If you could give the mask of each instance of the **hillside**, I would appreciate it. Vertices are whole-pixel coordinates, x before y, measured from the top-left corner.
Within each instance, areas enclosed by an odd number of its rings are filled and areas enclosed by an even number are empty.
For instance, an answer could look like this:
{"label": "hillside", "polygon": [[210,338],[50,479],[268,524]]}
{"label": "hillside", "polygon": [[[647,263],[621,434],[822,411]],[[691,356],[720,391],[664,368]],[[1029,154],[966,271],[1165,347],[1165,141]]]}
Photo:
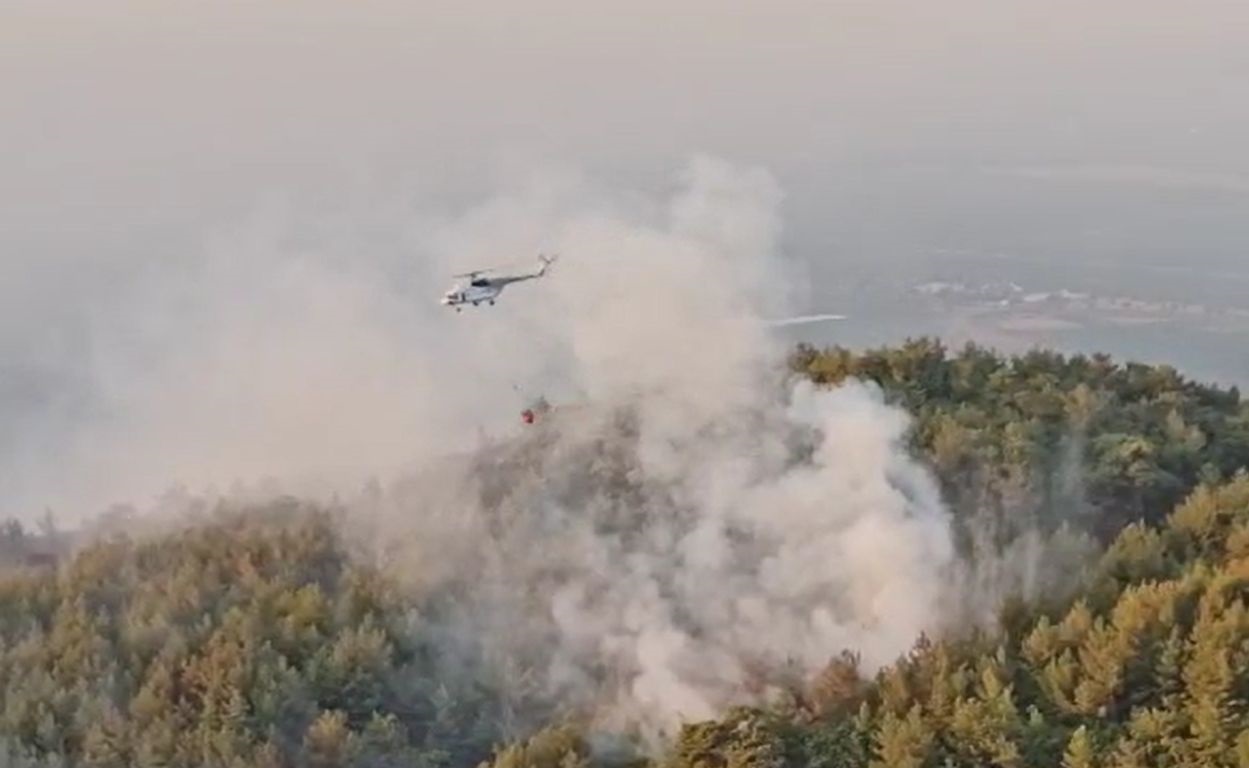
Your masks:
{"label": "hillside", "polygon": [[[912,416],[910,445],[934,472],[953,517],[962,558],[982,558],[1031,531],[1089,533],[1100,543],[1066,591],[999,604],[999,626],[917,639],[911,653],[877,671],[864,669],[864,648],[826,647],[824,670],[808,676],[769,662],[754,669],[755,702],[680,729],[655,758],[607,737],[618,671],[555,652],[553,591],[569,574],[550,520],[532,523],[534,492],[569,510],[588,493],[612,502],[584,512],[593,531],[614,541],[634,537],[655,509],[678,531],[698,523],[673,489],[636,476],[637,448],[627,412],[571,440],[555,441],[539,431],[479,458],[460,480],[487,511],[472,568],[440,576],[439,565],[458,555],[435,547],[386,550],[368,542],[354,506],[322,510],[291,500],[221,507],[175,531],[110,533],[51,566],[45,553],[54,534],[7,527],[0,590],[0,764],[15,766],[477,766],[544,768],[640,763],[669,768],[772,766],[1084,766],[1249,765],[1249,610],[1249,477],[1249,412],[1236,391],[1191,382],[1169,369],[1039,352],[1009,359],[972,346],[952,354],[931,340],[868,351],[798,349],[791,362],[797,374],[827,387],[851,378],[875,382]],[[522,581],[523,603],[479,593],[484,574],[498,568]],[[410,519],[405,535],[431,541],[440,518]],[[675,602],[698,633],[712,626],[687,599]],[[796,434],[786,464],[808,461],[809,437]],[[703,634],[707,652],[752,648]],[[408,496],[434,487],[418,476],[405,480]],[[679,591],[682,571],[659,584]],[[593,583],[603,601],[617,585]],[[500,637],[530,632],[523,646]]]}
{"label": "hillside", "polygon": [[1104,355],[1067,356],[1040,350],[1006,359],[973,344],[951,353],[935,340],[921,339],[898,346],[856,353],[850,350],[799,348],[793,357],[794,368],[820,384],[835,384],[849,377],[873,380],[917,419],[912,442],[934,467],[957,514],[1013,528],[1037,524],[1048,526],[1082,519],[1106,541],[1135,519],[1158,524],[1201,480],[1217,482],[1249,464],[1249,411],[1235,387],[1227,389],[1187,380],[1171,367],[1116,362]]}
{"label": "hillside", "polygon": [[[1224,486],[1200,489],[1160,526],[1131,525],[1120,534],[1097,563],[1085,592],[1064,611],[1008,613],[1002,636],[954,640],[921,640],[909,655],[870,680],[859,676],[853,653],[834,659],[825,672],[796,693],[791,707],[778,711],[738,710],[720,721],[687,726],[664,766],[688,768],[699,766],[1066,766],[1070,768],[1153,766],[1249,766],[1249,671],[1249,478],[1241,476]],[[554,762],[519,763],[504,755],[495,765],[558,765]]]}

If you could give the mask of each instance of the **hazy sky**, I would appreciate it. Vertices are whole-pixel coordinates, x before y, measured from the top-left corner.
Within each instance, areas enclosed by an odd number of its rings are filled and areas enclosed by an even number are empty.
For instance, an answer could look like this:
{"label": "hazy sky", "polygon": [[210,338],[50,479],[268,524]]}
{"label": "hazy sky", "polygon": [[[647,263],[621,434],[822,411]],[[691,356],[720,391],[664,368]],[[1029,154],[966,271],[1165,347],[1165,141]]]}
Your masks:
{"label": "hazy sky", "polygon": [[[1235,1],[1109,0],[794,2],[354,2],[253,0],[249,2],[0,0],[0,453],[53,437],[102,405],[97,394],[124,349],[127,369],[167,348],[165,311],[192,301],[204,249],[246,241],[276,220],[318,223],[280,236],[315,243],[349,232],[333,258],[350,260],[352,249],[407,277],[404,245],[420,238],[421,216],[463,210],[526,174],[570,168],[629,186],[663,185],[692,152],[769,169],[783,190],[783,241],[822,285],[833,285],[849,268],[904,279],[931,266],[941,248],[1003,250],[1054,261],[1063,270],[1082,258],[1249,270],[1249,98],[1249,4]],[[143,305],[147,320],[136,324],[125,309],[173,276],[183,291]],[[444,287],[432,278],[397,288],[419,301]]]}
{"label": "hazy sky", "polygon": [[[79,2],[8,0],[0,8],[0,145],[0,239],[7,287],[63,278],[57,265],[92,263],[102,274],[201,237],[207,226],[231,226],[271,196],[335,206],[342,198],[463,202],[479,197],[496,177],[559,161],[636,179],[665,174],[690,151],[766,165],[787,189],[789,237],[795,250],[842,262],[965,243],[1024,248],[1046,239],[1118,253],[1139,241],[1200,252],[1204,230],[1216,258],[1239,259],[1249,175],[1243,136],[1249,135],[1249,6],[1239,2],[1136,0],[797,2],[460,3],[420,2]],[[1178,199],[1213,202],[1215,210],[1170,205],[1165,220],[1140,214]]]}
{"label": "hazy sky", "polygon": [[[558,160],[633,174],[663,173],[691,150],[764,164],[781,178],[804,227],[851,216],[840,207],[887,209],[894,194],[914,221],[889,217],[898,230],[937,225],[923,214],[972,222],[977,210],[951,210],[950,198],[971,205],[1007,186],[1047,189],[1067,171],[1087,183],[1156,188],[1208,178],[1211,196],[1248,196],[1249,160],[1241,144],[1249,124],[1243,81],[1249,74],[1249,6],[1239,2],[1139,0],[796,2],[444,3],[436,2],[74,2],[8,0],[0,9],[0,140],[6,165],[0,179],[4,251],[55,259],[111,258],[107,250],[144,251],[145,235],[193,233],[210,210],[231,220],[269,193],[331,200],[353,186],[379,195],[474,196],[497,174]],[[1050,177],[1010,173],[1048,167]]]}

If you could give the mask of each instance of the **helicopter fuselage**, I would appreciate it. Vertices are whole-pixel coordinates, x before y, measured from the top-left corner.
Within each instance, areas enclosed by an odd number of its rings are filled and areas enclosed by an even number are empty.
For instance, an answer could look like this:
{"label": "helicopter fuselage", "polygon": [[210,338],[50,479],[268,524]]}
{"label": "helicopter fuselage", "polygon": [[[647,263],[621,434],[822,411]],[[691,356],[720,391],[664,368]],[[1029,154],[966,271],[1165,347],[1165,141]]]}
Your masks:
{"label": "helicopter fuselage", "polygon": [[539,256],[541,266],[537,271],[526,274],[490,277],[482,276],[480,271],[457,276],[470,278],[467,283],[458,283],[442,296],[441,305],[454,307],[458,312],[466,303],[476,306],[484,302],[491,305],[507,285],[543,277],[554,260],[553,256]]}
{"label": "helicopter fuselage", "polygon": [[466,304],[477,305],[483,302],[493,304],[498,295],[502,292],[503,286],[488,282],[478,285],[471,284],[454,287],[443,296],[441,303],[447,306],[459,307]]}

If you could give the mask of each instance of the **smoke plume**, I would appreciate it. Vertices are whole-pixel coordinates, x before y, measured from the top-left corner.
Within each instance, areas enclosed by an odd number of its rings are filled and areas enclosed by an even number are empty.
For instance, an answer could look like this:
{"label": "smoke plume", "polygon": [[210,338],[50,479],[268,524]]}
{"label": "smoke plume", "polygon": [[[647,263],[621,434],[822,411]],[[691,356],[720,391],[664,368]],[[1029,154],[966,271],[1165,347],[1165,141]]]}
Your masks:
{"label": "smoke plume", "polygon": [[[831,391],[787,380],[783,348],[764,319],[783,316],[802,281],[779,251],[779,189],[767,173],[697,157],[660,197],[607,191],[572,173],[536,177],[468,211],[375,211],[356,223],[319,219],[305,230],[292,212],[262,217],[258,226],[210,244],[194,258],[143,276],[93,341],[99,415],[66,434],[59,471],[40,489],[72,509],[127,499],[143,507],[171,481],[198,492],[270,479],[281,489],[306,495],[344,493],[353,534],[374,533],[378,552],[426,608],[419,621],[449,674],[486,678],[508,699],[519,729],[558,703],[596,716],[604,726],[662,731],[761,695],[757,670],[815,671],[844,648],[858,650],[868,672],[907,650],[921,632],[937,629],[956,595],[944,586],[955,562],[949,523],[934,482],[904,449],[909,419],[869,387],[853,383]],[[436,303],[448,274],[500,263],[519,272],[540,249],[561,254],[547,278],[509,286],[496,305],[454,313]],[[530,428],[520,425],[521,393],[543,393],[557,408]],[[381,492],[350,493],[371,477],[382,479]],[[383,245],[364,233],[397,232]]]}
{"label": "smoke plume", "polygon": [[[793,671],[811,675],[842,649],[859,650],[868,672],[894,660],[923,632],[939,629],[953,555],[946,515],[931,479],[903,451],[907,420],[869,388],[854,383],[827,393],[796,385],[785,399],[740,403],[694,416],[649,402],[663,395],[551,415],[532,435],[408,480],[378,502],[393,563],[420,590],[458,595],[454,608],[437,617],[449,650],[478,646],[481,656],[513,662],[539,687],[514,687],[518,711],[532,703],[528,696],[596,713],[603,725],[667,730],[686,720],[710,717],[727,705],[760,700],[762,683]],[[443,495],[428,495],[430,485],[454,489]],[[406,535],[397,535],[399,520],[409,523]]]}
{"label": "smoke plume", "polygon": [[[814,673],[844,648],[857,650],[868,672],[906,652],[921,632],[938,629],[949,597],[942,587],[955,561],[949,523],[933,480],[904,450],[909,420],[871,388],[856,383],[825,392],[783,376],[783,349],[762,319],[785,310],[794,280],[778,251],[777,188],[766,175],[702,158],[691,165],[668,204],[598,207],[545,221],[535,232],[552,232],[563,257],[549,283],[521,287],[503,300],[532,337],[503,340],[511,331],[485,311],[468,319],[490,341],[475,348],[478,364],[498,377],[513,349],[534,350],[530,364],[510,366],[512,376],[558,371],[568,396],[527,432],[410,475],[369,505],[393,564],[418,591],[457,596],[436,618],[451,667],[466,647],[510,670],[503,683],[519,713],[544,700],[595,713],[603,726],[644,728],[652,735],[764,695],[758,677],[786,670]],[[448,224],[439,237],[477,258],[517,240],[552,210],[550,197],[500,200]]]}

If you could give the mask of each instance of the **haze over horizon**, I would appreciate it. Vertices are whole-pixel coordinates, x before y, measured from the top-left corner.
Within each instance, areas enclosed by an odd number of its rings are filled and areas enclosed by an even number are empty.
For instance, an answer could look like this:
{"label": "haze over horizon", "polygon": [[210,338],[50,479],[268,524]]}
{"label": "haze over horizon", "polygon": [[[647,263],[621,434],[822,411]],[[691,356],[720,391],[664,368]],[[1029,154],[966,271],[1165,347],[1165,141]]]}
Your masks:
{"label": "haze over horizon", "polygon": [[[689,156],[710,155],[770,173],[779,186],[782,254],[810,280],[793,313],[848,313],[850,322],[801,328],[799,339],[871,344],[934,331],[1014,349],[1038,343],[1174,363],[1194,375],[1234,383],[1249,382],[1248,330],[1192,320],[1145,324],[1005,325],[983,315],[916,306],[907,292],[927,279],[1017,280],[1031,291],[1071,290],[1235,309],[1248,308],[1249,257],[1249,104],[1240,85],[1249,73],[1249,5],[1203,0],[1180,7],[1164,2],[923,2],[633,3],[412,4],[383,0],[356,3],[42,2],[10,0],[0,12],[0,411],[0,504],[28,503],[17,479],[56,473],[58,459],[83,426],[116,423],[149,371],[168,371],[246,309],[263,306],[294,326],[329,327],[337,312],[369,305],[378,326],[399,327],[432,317],[449,268],[527,259],[549,232],[468,251],[444,227],[522,189],[533,208],[589,183],[631,199],[666,195]],[[385,351],[369,350],[343,365],[388,362]],[[358,298],[385,277],[384,305]],[[270,292],[295,284],[285,303]]]}

